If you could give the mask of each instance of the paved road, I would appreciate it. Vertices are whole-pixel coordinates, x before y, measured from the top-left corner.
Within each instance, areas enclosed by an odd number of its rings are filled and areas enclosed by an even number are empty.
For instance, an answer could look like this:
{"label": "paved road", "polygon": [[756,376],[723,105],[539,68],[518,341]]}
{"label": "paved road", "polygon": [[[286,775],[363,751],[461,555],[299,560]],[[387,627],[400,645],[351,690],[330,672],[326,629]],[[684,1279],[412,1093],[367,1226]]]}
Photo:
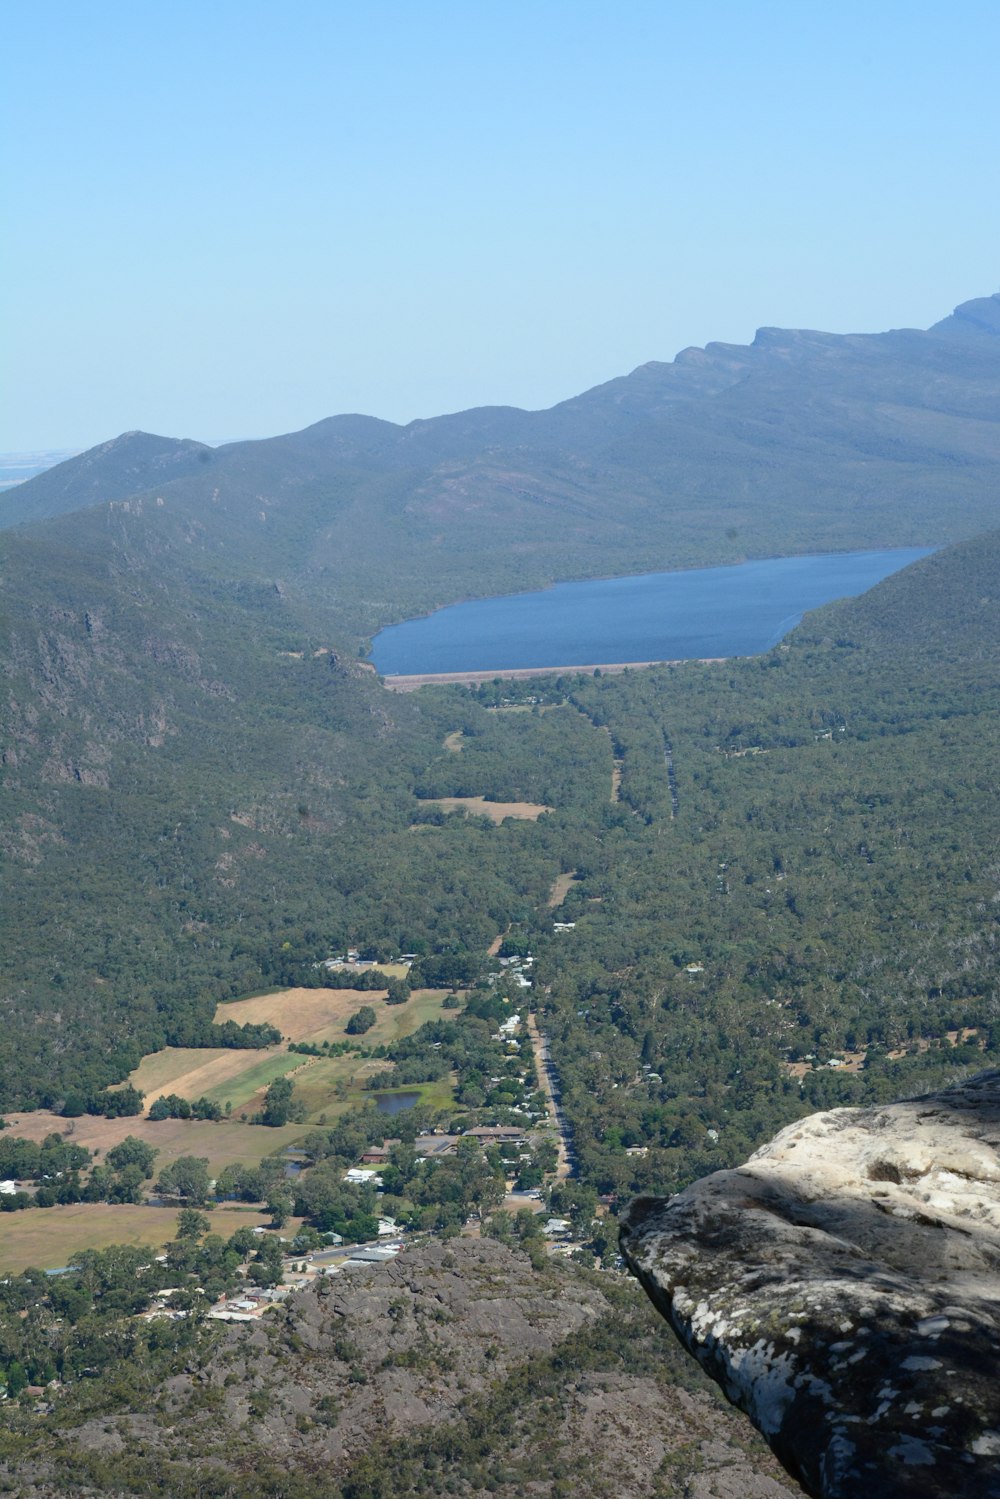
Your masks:
{"label": "paved road", "polygon": [[545,1096],[550,1117],[556,1129],[558,1154],[555,1180],[563,1180],[575,1173],[575,1161],[569,1129],[559,1103],[560,1090],[558,1076],[550,1057],[547,1040],[539,1030],[535,1015],[529,1012],[525,1020],[531,1040],[541,1088]]}

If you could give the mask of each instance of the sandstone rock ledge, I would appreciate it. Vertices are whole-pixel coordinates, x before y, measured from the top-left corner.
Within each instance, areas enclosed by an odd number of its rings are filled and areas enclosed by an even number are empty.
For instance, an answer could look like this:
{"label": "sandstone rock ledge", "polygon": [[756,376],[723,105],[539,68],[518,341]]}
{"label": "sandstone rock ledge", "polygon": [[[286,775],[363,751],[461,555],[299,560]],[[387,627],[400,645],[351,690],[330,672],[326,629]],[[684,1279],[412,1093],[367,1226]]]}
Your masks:
{"label": "sandstone rock ledge", "polygon": [[788,1471],[817,1499],[1000,1499],[1000,1071],[992,1071],[935,1094],[879,1108],[834,1110],[790,1125],[739,1169],[718,1172],[671,1199],[637,1198],[622,1219],[622,1247],[627,1261],[680,1339],[733,1401],[754,1421]]}

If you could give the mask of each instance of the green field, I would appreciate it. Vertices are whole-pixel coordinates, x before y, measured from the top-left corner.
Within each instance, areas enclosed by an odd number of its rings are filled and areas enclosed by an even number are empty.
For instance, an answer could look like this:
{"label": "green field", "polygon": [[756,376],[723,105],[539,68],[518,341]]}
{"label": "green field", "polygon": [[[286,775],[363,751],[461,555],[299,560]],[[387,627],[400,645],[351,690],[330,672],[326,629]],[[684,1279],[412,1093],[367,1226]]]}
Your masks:
{"label": "green field", "polygon": [[[415,1092],[420,1095],[420,1105],[436,1109],[444,1109],[453,1103],[454,1075],[449,1078],[427,1083],[403,1084],[396,1087],[382,1087],[378,1091],[383,1094],[410,1094]],[[391,1078],[391,1073],[387,1075]]]}
{"label": "green field", "polygon": [[305,1059],[288,1051],[274,1052],[269,1050],[261,1059],[261,1053],[243,1053],[251,1058],[257,1056],[258,1061],[230,1080],[208,1090],[204,1095],[209,1101],[225,1106],[227,1102],[232,1104],[234,1114],[238,1113],[261,1093],[276,1079],[301,1066]]}
{"label": "green field", "polygon": [[145,1094],[155,1096],[159,1093],[173,1091],[177,1080],[196,1069],[211,1063],[224,1061],[227,1057],[227,1050],[223,1048],[189,1048],[169,1047],[146,1056],[126,1081]]}
{"label": "green field", "polygon": [[[316,1123],[321,1115],[330,1121],[348,1109],[362,1105],[370,1095],[365,1086],[366,1077],[386,1066],[376,1060],[362,1058],[354,1052],[328,1057],[309,1058],[291,1054],[295,1061],[303,1064],[293,1079],[297,1096],[305,1106],[309,1124]],[[376,1025],[359,1040],[366,1050],[377,1045],[385,1045],[411,1034],[422,1025],[441,1016],[441,1006],[446,991],[416,990],[407,1005],[390,1007],[381,1002],[374,1006],[378,1017]],[[409,1085],[398,1091],[419,1091],[423,1102],[433,1107],[444,1108],[452,1101],[452,1088],[448,1082],[420,1085]]]}

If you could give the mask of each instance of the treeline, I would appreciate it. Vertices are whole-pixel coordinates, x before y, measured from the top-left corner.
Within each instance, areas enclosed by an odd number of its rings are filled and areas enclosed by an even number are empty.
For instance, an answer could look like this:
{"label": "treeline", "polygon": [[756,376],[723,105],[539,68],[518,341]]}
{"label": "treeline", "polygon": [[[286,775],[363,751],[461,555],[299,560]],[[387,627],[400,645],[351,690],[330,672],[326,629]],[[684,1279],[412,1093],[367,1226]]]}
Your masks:
{"label": "treeline", "polygon": [[171,1093],[158,1096],[150,1106],[147,1116],[151,1122],[159,1122],[170,1118],[179,1119],[190,1119],[219,1122],[224,1116],[224,1111],[219,1104],[203,1096],[193,1102]]}
{"label": "treeline", "polygon": [[82,1169],[90,1164],[91,1154],[89,1150],[56,1134],[50,1134],[40,1143],[5,1134],[0,1137],[0,1178],[37,1181]]}
{"label": "treeline", "polygon": [[[5,1162],[14,1178],[39,1183],[32,1194],[23,1190],[0,1195],[0,1211],[9,1212],[38,1207],[101,1202],[135,1205],[144,1199],[146,1182],[153,1176],[153,1164],[158,1151],[131,1135],[107,1151],[104,1164],[93,1165],[91,1151],[54,1134],[47,1137],[40,1147],[19,1139],[4,1140],[3,1145],[11,1147]],[[90,1166],[89,1175],[81,1175]]]}
{"label": "treeline", "polygon": [[230,1019],[217,1024],[210,1021],[200,1022],[192,1017],[185,1017],[181,1022],[166,1032],[166,1044],[170,1046],[194,1048],[261,1049],[277,1044],[281,1041],[281,1032],[267,1023],[250,1023],[238,1024]]}

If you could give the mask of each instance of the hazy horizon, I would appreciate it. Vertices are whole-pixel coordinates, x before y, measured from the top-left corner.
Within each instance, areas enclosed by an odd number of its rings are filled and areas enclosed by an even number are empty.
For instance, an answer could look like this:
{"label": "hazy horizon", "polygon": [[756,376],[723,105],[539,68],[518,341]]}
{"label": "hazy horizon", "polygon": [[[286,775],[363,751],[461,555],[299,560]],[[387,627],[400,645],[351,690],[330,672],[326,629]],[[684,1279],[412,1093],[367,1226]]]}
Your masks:
{"label": "hazy horizon", "polygon": [[2,108],[19,156],[8,160],[3,192],[14,221],[4,250],[8,377],[0,451],[83,449],[132,428],[214,442],[296,430],[335,413],[358,412],[398,422],[491,404],[540,409],[693,344],[751,341],[758,326],[810,327],[836,333],[926,326],[999,285],[1000,195],[991,190],[1000,112],[993,76],[1000,12],[969,0],[950,8],[847,4],[828,14],[777,0],[762,8],[721,0],[694,13],[645,0],[626,5],[553,3],[478,10],[432,0],[418,11],[393,1],[374,11],[304,0],[283,13],[223,0],[208,12],[184,0],[161,12],[137,12],[116,0],[86,10],[59,1],[8,16]]}

